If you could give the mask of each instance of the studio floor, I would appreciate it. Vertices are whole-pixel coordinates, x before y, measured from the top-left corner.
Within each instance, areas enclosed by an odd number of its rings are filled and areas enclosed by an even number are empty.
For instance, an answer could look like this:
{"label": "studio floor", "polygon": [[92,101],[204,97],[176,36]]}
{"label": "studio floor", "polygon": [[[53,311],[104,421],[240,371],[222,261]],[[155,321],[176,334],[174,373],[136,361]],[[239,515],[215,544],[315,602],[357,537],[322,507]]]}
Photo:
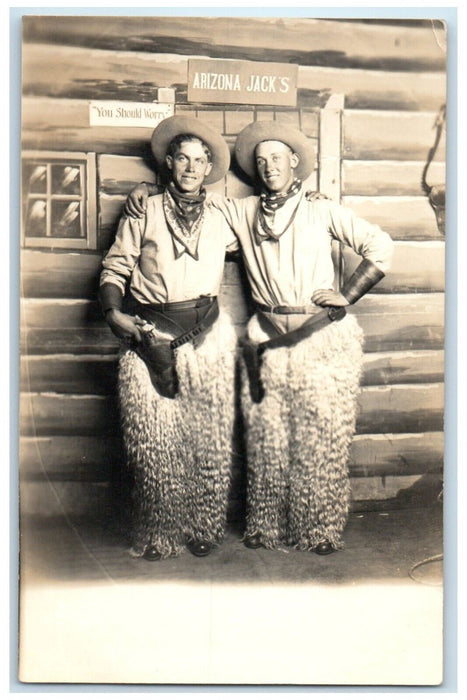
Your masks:
{"label": "studio floor", "polygon": [[180,557],[154,563],[130,557],[119,527],[73,521],[67,516],[51,519],[23,518],[21,529],[20,646],[20,679],[27,683],[165,684],[304,685],[436,685],[442,682],[443,612],[442,571],[442,503],[434,503],[425,507],[352,513],[345,534],[346,550],[322,558],[309,552],[277,552],[247,549],[241,542],[241,526],[230,526],[224,544],[206,558],[197,558],[185,551]]}

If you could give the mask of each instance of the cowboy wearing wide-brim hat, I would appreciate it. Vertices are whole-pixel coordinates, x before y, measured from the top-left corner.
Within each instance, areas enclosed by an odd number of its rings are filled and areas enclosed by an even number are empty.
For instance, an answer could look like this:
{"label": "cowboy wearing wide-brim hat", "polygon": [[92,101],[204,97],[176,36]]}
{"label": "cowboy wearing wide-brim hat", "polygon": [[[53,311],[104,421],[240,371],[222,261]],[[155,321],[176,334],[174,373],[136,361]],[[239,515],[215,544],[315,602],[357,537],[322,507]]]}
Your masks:
{"label": "cowboy wearing wide-brim hat", "polygon": [[165,118],[154,130],[151,139],[151,148],[157,164],[159,172],[166,167],[166,159],[169,147],[173,140],[182,135],[191,135],[197,137],[209,148],[211,155],[211,169],[204,179],[204,185],[215,183],[224,177],[230,165],[230,154],[228,146],[220,134],[208,125],[199,119],[181,115]]}
{"label": "cowboy wearing wide-brim hat", "polygon": [[229,318],[219,310],[217,298],[222,277],[226,250],[237,248],[236,239],[221,213],[207,202],[205,185],[222,179],[229,167],[230,157],[228,148],[221,136],[200,120],[184,116],[175,116],[162,121],[153,132],[151,145],[159,170],[165,169],[168,182],[163,192],[148,198],[146,216],[136,220],[125,216],[121,219],[115,242],[103,262],[100,291],[102,307],[111,329],[124,343],[119,364],[119,388],[123,433],[128,461],[134,475],[132,553],[152,561],[178,554],[187,546],[197,557],[209,554],[213,546],[221,542],[224,534],[231,463],[231,441],[234,414],[233,395],[236,334]]}
{"label": "cowboy wearing wide-brim hat", "polygon": [[[269,548],[292,547],[327,554],[343,547],[342,536],[349,510],[350,494],[348,467],[349,450],[355,426],[359,381],[362,365],[362,333],[354,316],[345,316],[345,306],[356,301],[383,277],[390,264],[393,246],[390,237],[379,228],[355,216],[352,211],[316,193],[307,192],[303,183],[313,170],[315,159],[312,144],[300,131],[279,123],[258,121],[248,125],[237,136],[234,155],[244,173],[262,184],[261,196],[226,201],[221,209],[238,236],[257,312],[249,322],[244,350],[245,364],[242,394],[242,406],[247,433],[248,463],[246,545],[253,548],[263,546]],[[364,260],[341,290],[335,290],[332,242],[336,241],[352,247]]]}
{"label": "cowboy wearing wide-brim hat", "polygon": [[273,141],[282,142],[288,146],[292,152],[298,156],[298,162],[294,170],[294,177],[302,181],[306,180],[313,170],[315,165],[315,152],[311,141],[300,131],[294,128],[275,121],[258,121],[250,124],[241,131],[237,138],[235,145],[235,156],[237,161],[244,173],[254,180],[257,178],[257,170],[255,150],[258,145],[263,142]]}

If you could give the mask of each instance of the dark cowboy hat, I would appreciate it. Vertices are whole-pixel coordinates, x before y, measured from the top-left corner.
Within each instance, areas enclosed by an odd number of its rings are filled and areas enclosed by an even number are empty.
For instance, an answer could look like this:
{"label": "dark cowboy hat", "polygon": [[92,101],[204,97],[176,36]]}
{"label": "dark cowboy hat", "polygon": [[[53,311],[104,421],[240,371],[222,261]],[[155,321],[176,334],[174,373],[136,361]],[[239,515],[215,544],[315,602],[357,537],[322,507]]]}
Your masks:
{"label": "dark cowboy hat", "polygon": [[299,163],[295,171],[295,176],[304,181],[313,170],[315,161],[314,149],[310,142],[301,131],[275,121],[256,121],[245,127],[238,135],[235,146],[235,153],[237,161],[244,172],[252,178],[256,177],[255,147],[263,141],[280,141],[289,146],[299,157]]}
{"label": "dark cowboy hat", "polygon": [[192,135],[201,139],[211,149],[213,169],[205,179],[205,184],[215,183],[225,175],[230,165],[230,153],[227,145],[221,135],[197,118],[176,115],[165,119],[155,128],[151,140],[151,147],[159,168],[165,167],[168,146],[175,137],[181,134]]}

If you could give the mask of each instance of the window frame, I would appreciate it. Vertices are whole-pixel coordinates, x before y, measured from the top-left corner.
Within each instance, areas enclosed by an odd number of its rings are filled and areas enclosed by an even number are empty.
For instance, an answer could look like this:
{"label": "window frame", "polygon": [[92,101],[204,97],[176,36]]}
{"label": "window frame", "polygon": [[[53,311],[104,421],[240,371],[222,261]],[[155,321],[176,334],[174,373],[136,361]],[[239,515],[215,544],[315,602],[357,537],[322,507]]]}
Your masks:
{"label": "window frame", "polygon": [[21,243],[23,247],[32,248],[55,248],[79,250],[97,250],[97,195],[96,156],[94,152],[31,150],[21,152],[21,173],[26,162],[33,160],[44,160],[47,164],[66,161],[71,164],[79,162],[85,165],[85,176],[82,183],[83,189],[82,199],[84,206],[83,224],[85,236],[81,238],[42,236],[26,236],[25,221],[26,206],[28,199],[27,193],[23,191],[23,183],[21,177]]}

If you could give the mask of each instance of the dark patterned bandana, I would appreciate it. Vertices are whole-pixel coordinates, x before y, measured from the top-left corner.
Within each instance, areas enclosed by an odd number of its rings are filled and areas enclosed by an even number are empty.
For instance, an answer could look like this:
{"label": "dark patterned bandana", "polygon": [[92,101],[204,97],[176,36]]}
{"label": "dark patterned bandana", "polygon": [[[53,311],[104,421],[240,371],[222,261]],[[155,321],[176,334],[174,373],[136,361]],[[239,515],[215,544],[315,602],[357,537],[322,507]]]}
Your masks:
{"label": "dark patterned bandana", "polygon": [[[204,204],[206,197],[206,192],[204,188],[201,189],[199,194],[188,194],[180,192],[176,187],[173,182],[170,182],[163,194],[163,206],[166,219],[169,228],[173,236],[195,260],[198,260],[198,254],[197,250],[204,216]],[[175,246],[175,252],[177,258],[181,255]]]}
{"label": "dark patterned bandana", "polygon": [[260,196],[260,202],[262,211],[267,215],[273,214],[284,205],[286,201],[299,192],[302,184],[301,180],[295,178],[287,191],[279,193],[272,193],[268,191],[263,191]]}
{"label": "dark patterned bandana", "polygon": [[285,226],[282,226],[279,231],[275,225],[275,213],[292,197],[296,195],[301,191],[302,183],[300,179],[294,179],[293,183],[285,193],[277,193],[263,192],[260,196],[259,204],[254,225],[254,231],[258,244],[270,238],[277,240],[290,226],[296,214],[300,200],[298,202]]}

